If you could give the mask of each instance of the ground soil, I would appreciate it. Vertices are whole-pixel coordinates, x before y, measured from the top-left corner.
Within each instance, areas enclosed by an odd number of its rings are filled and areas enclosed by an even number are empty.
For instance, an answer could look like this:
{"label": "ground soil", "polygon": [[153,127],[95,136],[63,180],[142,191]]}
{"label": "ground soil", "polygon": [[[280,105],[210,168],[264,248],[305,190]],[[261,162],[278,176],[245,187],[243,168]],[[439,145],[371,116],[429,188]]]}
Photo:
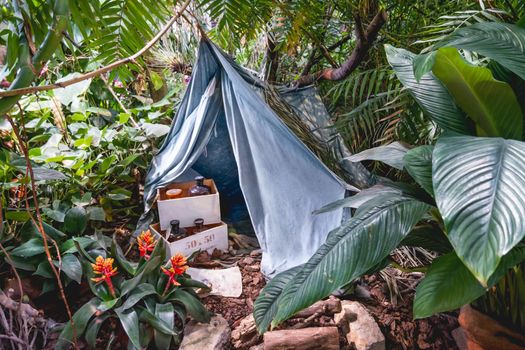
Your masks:
{"label": "ground soil", "polygon": [[[386,338],[387,349],[458,349],[450,333],[458,327],[457,312],[441,314],[421,320],[413,320],[411,312],[415,286],[423,274],[404,274],[397,272],[395,276],[388,276],[385,272],[363,277],[355,289],[355,293],[347,295],[340,295],[340,299],[351,299],[360,301],[374,317]],[[266,282],[260,271],[261,254],[259,250],[241,249],[233,243],[236,250],[231,248],[227,253],[215,252],[211,255],[204,253],[196,256],[190,265],[203,268],[222,268],[237,265],[241,269],[243,288],[242,296],[238,298],[228,298],[216,296],[207,296],[202,299],[208,310],[222,315],[233,329],[239,326],[241,320],[252,313],[254,303]],[[42,310],[44,315],[59,322],[68,320],[65,311],[57,293],[49,293],[44,297],[32,299],[36,308]],[[73,313],[90,298],[89,288],[85,284],[75,288],[67,288],[67,294]],[[333,326],[332,317],[321,316],[309,322],[309,326]],[[125,339],[115,339],[112,348],[125,348]],[[279,328],[290,328],[302,320],[291,319]],[[341,349],[351,349],[345,338],[340,336]],[[101,333],[100,345],[107,343],[106,337]],[[107,330],[118,328],[118,324],[108,324]],[[263,338],[256,338],[251,346],[261,342]],[[50,333],[52,339],[57,334]],[[51,339],[47,346],[54,343]],[[233,349],[232,343],[227,349]],[[24,286],[25,291],[31,288]]]}
{"label": "ground soil", "polygon": [[[392,285],[389,289],[387,274],[377,274],[366,276],[359,282],[358,293],[340,298],[357,300],[364,304],[375,319],[385,336],[387,349],[397,350],[428,349],[458,349],[452,337],[451,332],[458,327],[457,312],[440,314],[432,317],[420,320],[413,320],[412,311],[412,305],[414,294],[414,288],[422,274],[397,274],[396,281],[406,288],[391,293]],[[238,262],[243,278],[243,292],[240,298],[227,298],[215,296],[210,296],[203,299],[206,306],[212,311],[222,315],[233,329],[239,325],[240,321],[253,312],[253,304],[265,284],[265,280],[260,271],[260,256],[256,251],[251,254],[238,257]],[[324,315],[313,321],[312,326],[331,326],[331,318]],[[341,343],[342,349],[352,349],[342,336]],[[291,320],[280,328],[287,328],[298,321]]]}

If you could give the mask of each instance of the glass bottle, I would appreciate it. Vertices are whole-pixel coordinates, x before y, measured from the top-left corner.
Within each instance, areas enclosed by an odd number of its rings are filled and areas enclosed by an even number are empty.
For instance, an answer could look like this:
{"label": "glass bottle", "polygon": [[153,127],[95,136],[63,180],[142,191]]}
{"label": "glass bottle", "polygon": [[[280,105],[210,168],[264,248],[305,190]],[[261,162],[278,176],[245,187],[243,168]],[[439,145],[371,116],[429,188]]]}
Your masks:
{"label": "glass bottle", "polygon": [[202,232],[204,229],[204,221],[202,218],[198,218],[194,220],[193,234],[194,233]]}
{"label": "glass bottle", "polygon": [[195,178],[195,185],[193,186],[189,189],[189,195],[191,196],[195,196],[206,195],[211,194],[211,188],[208,186],[204,184],[204,177],[202,176],[198,176],[196,177]]}
{"label": "glass bottle", "polygon": [[170,232],[168,238],[168,242],[173,242],[177,240],[179,240],[186,237],[187,235],[186,231],[185,229],[180,227],[180,221],[178,220],[173,220],[171,221],[170,222]]}

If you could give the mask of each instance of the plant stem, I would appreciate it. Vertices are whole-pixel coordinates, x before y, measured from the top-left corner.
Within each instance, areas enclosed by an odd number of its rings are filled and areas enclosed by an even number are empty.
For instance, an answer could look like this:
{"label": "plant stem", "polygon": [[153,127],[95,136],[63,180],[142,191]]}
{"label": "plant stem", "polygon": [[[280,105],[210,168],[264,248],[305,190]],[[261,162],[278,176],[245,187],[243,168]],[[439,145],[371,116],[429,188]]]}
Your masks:
{"label": "plant stem", "polygon": [[[38,224],[36,225],[42,237],[44,245],[44,248],[48,262],[56,278],[62,300],[63,300],[73,331],[73,339],[74,347],[78,349],[77,342],[77,334],[72,315],[64,290],[63,285],[61,281],[59,272],[54,265],[48,243],[47,236],[43,227],[43,222],[41,217],[38,203],[36,187],[33,169],[30,160],[27,148],[22,137],[21,136],[18,127],[14,122],[10,115],[7,115],[7,118],[12,127],[23,153],[26,161],[26,166],[29,171],[32,193],[33,191],[33,198]],[[21,125],[24,126],[24,115],[23,110],[19,104],[21,119]],[[28,211],[34,222],[32,215],[28,209]]]}

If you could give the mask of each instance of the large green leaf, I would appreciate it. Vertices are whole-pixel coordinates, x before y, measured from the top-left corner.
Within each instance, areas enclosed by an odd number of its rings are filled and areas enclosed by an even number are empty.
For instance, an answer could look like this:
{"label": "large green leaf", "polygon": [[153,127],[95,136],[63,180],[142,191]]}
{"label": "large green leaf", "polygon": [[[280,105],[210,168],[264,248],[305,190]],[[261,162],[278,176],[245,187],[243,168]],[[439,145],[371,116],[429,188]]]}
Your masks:
{"label": "large green leaf", "polygon": [[86,210],[82,207],[74,207],[69,209],[65,215],[64,220],[64,231],[71,233],[79,234],[83,233],[87,226],[88,216]]}
{"label": "large green leaf", "polygon": [[389,45],[385,45],[385,49],[388,61],[394,70],[398,78],[404,86],[411,94],[422,108],[442,129],[463,134],[473,134],[473,129],[472,124],[461,110],[457,107],[449,93],[440,81],[431,73],[426,74],[422,76],[419,82],[415,78],[413,70],[413,62],[415,55],[407,50],[395,48]]}
{"label": "large green leaf", "polygon": [[44,253],[45,250],[43,240],[39,238],[33,238],[12,250],[10,254],[14,256],[23,257],[25,258],[34,256],[39,254]]}
{"label": "large green leaf", "polygon": [[263,288],[255,302],[253,314],[257,327],[259,333],[262,334],[267,330],[271,322],[277,311],[277,301],[283,289],[288,283],[304,266],[300,265],[282,272],[277,275]]}
{"label": "large green leaf", "polygon": [[400,245],[415,247],[419,247],[440,253],[447,253],[452,251],[453,249],[447,237],[441,228],[436,225],[426,224],[414,228],[403,240]]}
{"label": "large green leaf", "polygon": [[525,80],[525,29],[513,24],[497,22],[483,22],[460,28],[452,34],[436,45],[436,47],[453,47],[475,52],[492,59],[519,76]]}
{"label": "large green leaf", "polygon": [[[25,223],[22,227],[19,232],[22,240],[27,240],[33,237],[41,237],[41,233],[40,233],[38,228],[32,220]],[[56,229],[47,223],[43,222],[42,224],[44,229],[44,232],[52,238],[57,241],[61,241],[66,235],[66,234]]]}
{"label": "large green leaf", "polygon": [[330,233],[325,244],[323,244],[301,270],[284,289],[278,301],[278,310],[271,325],[274,326],[285,320],[300,310],[327,296],[331,293],[364,273],[384,259],[401,241],[418,221],[422,218],[430,206],[409,196],[396,196],[388,195],[383,197],[379,197],[361,206],[356,212],[355,216],[339,228]]}
{"label": "large green leaf", "polygon": [[[414,318],[424,318],[440,312],[450,311],[458,308],[473,301],[484,294],[487,290],[476,279],[460,260],[455,253],[452,252],[436,259],[427,272],[425,277],[419,284],[417,288],[414,303]],[[515,247],[511,252],[504,256],[496,271],[489,280],[488,286],[489,288],[498,282],[503,276],[508,269],[525,260],[525,247]]]}
{"label": "large green leaf", "polygon": [[498,138],[488,138],[461,136],[446,136],[439,139],[433,152],[433,175],[434,191],[438,207],[442,215],[449,238],[459,257],[479,281],[484,285],[496,269],[501,258],[523,239],[525,232],[525,143],[517,141]]}
{"label": "large green leaf", "polygon": [[523,132],[523,117],[519,103],[510,85],[504,82],[495,80],[490,70],[485,67],[475,66],[466,62],[455,48],[442,48],[437,52],[433,72],[448,89],[455,101],[484,132],[483,136],[500,137],[515,139],[521,139]]}
{"label": "large green leaf", "polygon": [[427,146],[422,146],[411,149],[407,152],[404,158],[404,166],[407,171],[418,184],[433,197],[432,172],[432,158],[433,146]]}
{"label": "large green leaf", "polygon": [[72,254],[64,254],[61,259],[61,266],[56,260],[55,264],[58,268],[59,266],[63,272],[70,278],[80,284],[82,277],[82,267],[80,262],[76,256]]}

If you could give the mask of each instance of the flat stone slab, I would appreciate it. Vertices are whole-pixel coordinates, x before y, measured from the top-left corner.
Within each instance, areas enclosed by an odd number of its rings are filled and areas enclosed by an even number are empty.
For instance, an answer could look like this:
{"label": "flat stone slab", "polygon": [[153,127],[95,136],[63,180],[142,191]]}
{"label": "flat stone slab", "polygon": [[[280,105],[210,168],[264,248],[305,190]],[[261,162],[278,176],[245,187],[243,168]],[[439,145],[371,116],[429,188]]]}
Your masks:
{"label": "flat stone slab", "polygon": [[231,330],[229,327],[228,322],[220,315],[213,316],[208,324],[191,321],[187,324],[184,330],[184,337],[179,349],[182,350],[224,350],[230,339]]}
{"label": "flat stone slab", "polygon": [[190,268],[186,271],[193,279],[201,282],[207,285],[211,288],[209,295],[213,295],[238,298],[242,293],[242,276],[239,267],[235,266],[235,267],[224,269],[208,269]]}

